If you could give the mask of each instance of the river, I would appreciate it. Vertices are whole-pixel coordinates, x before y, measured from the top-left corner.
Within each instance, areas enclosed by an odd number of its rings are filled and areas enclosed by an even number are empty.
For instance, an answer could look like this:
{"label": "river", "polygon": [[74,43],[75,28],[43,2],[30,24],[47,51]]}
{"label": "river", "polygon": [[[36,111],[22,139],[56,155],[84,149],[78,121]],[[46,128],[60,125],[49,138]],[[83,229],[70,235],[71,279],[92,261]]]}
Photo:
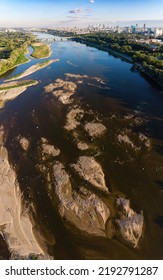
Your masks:
{"label": "river", "polygon": [[[47,229],[55,235],[57,241],[55,245],[49,245],[49,251],[58,259],[163,259],[163,131],[162,127],[163,121],[163,91],[155,84],[137,72],[131,71],[132,64],[101,50],[71,41],[60,41],[57,36],[55,42],[52,35],[37,33],[40,39],[49,39],[52,51],[50,59],[60,58],[60,61],[30,75],[29,77],[39,81],[38,85],[31,87],[12,101],[8,101],[5,106],[0,112],[0,122],[5,127],[6,141],[6,146],[9,153],[10,161],[16,169],[19,183],[25,200],[34,202],[37,211],[35,222]],[[39,155],[37,151],[39,142],[42,136],[60,149],[61,153],[59,160],[68,168],[69,164],[74,162],[84,153],[78,150],[71,137],[63,128],[65,124],[66,115],[70,107],[77,105],[91,113],[86,115],[85,120],[92,120],[92,116],[97,116],[107,128],[107,136],[97,140],[94,144],[100,148],[96,159],[101,163],[109,190],[113,193],[122,193],[130,200],[132,208],[137,212],[143,211],[144,219],[143,235],[137,248],[133,248],[115,238],[110,240],[102,237],[91,237],[87,238],[82,235],[73,234],[63,226],[61,219],[50,201],[43,175],[39,173],[37,166],[39,159]],[[84,75],[100,78],[103,82],[99,84],[92,82],[91,77],[88,82],[83,81],[73,98],[73,103],[66,105],[60,103],[51,94],[45,93],[44,88],[57,79],[65,79],[65,73]],[[45,60],[30,58],[30,62],[19,66],[0,77],[0,84],[6,79],[23,71],[34,64]],[[17,141],[18,136],[29,138],[30,144],[30,149],[28,153],[23,154]],[[131,142],[127,143],[117,135],[127,135]],[[148,146],[144,144],[148,138]],[[97,150],[90,155],[95,156]]]}

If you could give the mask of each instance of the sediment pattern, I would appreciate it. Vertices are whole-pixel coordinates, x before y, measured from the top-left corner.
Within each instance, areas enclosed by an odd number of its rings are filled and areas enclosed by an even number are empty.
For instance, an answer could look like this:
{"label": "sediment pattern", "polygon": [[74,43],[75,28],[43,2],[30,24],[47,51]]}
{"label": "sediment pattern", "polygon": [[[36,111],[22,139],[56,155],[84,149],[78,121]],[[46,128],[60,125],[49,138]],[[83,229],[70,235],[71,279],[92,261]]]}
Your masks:
{"label": "sediment pattern", "polygon": [[[141,125],[143,120],[133,115],[125,115],[123,121],[125,123],[124,128],[114,129],[116,121],[122,122],[122,118],[114,114],[109,117],[109,123],[94,110],[89,108],[75,100],[78,91],[84,82],[88,85],[90,80],[94,85],[105,84],[102,80],[96,77],[90,77],[86,75],[77,75],[66,72],[65,79],[57,79],[52,83],[45,87],[45,94],[49,95],[56,105],[55,109],[61,108],[65,110],[62,125],[59,132],[64,140],[64,145],[59,141],[55,141],[46,134],[39,130],[39,119],[36,112],[33,111],[32,120],[38,132],[34,143],[31,137],[25,136],[20,133],[15,136],[15,140],[25,160],[30,162],[40,181],[43,185],[43,189],[47,197],[48,204],[54,210],[54,214],[51,218],[52,224],[54,220],[54,228],[48,228],[40,222],[39,225],[35,224],[37,219],[36,205],[28,203],[28,207],[22,207],[23,201],[19,188],[19,179],[16,184],[17,175],[9,161],[7,151],[2,140],[1,156],[2,160],[1,169],[1,187],[2,191],[1,202],[2,208],[7,214],[1,217],[1,233],[4,237],[8,246],[12,256],[17,256],[20,258],[28,258],[32,253],[39,258],[57,258],[57,250],[58,242],[63,249],[62,253],[64,255],[67,247],[58,233],[57,227],[63,231],[66,236],[73,236],[72,239],[75,240],[76,236],[82,236],[86,241],[93,237],[98,237],[102,238],[107,242],[112,239],[131,247],[139,247],[139,242],[142,237],[144,224],[143,212],[139,209],[138,214],[130,205],[130,200],[126,198],[125,194],[112,191],[112,186],[108,179],[110,171],[104,165],[103,156],[110,140],[110,133],[113,140],[112,147],[120,150],[120,156],[111,161],[115,167],[134,161],[134,154],[139,155],[142,150],[149,151],[152,145],[148,136],[142,133],[133,133],[132,129]],[[5,203],[6,197],[5,197],[4,186],[7,191],[11,201],[11,210]],[[32,201],[33,190],[32,182],[28,188],[28,196]],[[125,153],[121,157],[121,146],[125,146]],[[80,258],[85,258],[84,254],[81,250],[79,253]],[[72,155],[69,149],[69,144],[72,145]],[[53,113],[53,108],[51,108],[49,114]],[[20,221],[17,226],[14,221]],[[72,250],[76,246],[72,243]],[[77,151],[74,156],[73,150]],[[39,193],[39,186],[36,191]],[[55,123],[59,120],[54,119]]]}

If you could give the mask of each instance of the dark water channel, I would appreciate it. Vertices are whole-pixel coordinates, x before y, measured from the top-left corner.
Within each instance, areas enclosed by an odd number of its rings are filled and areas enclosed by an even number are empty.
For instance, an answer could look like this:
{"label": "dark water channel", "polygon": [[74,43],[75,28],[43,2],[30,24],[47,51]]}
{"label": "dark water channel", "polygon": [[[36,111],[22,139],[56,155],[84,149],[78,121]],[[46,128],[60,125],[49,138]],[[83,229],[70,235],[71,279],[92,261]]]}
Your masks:
{"label": "dark water channel", "polygon": [[[28,89],[12,101],[8,101],[0,113],[0,122],[5,126],[6,144],[11,162],[16,168],[18,179],[24,198],[27,202],[32,201],[35,205],[37,212],[35,219],[38,229],[44,224],[44,231],[53,232],[57,244],[53,245],[49,240],[49,252],[59,259],[163,259],[163,128],[163,91],[149,80],[141,76],[140,72],[131,72],[132,65],[103,51],[74,42],[57,40],[51,44],[52,54],[50,59],[59,57],[60,61],[30,75],[29,78],[38,80],[39,84]],[[97,116],[107,128],[107,135],[102,139],[95,140],[100,152],[96,158],[102,166],[108,188],[114,193],[121,192],[130,199],[132,208],[138,212],[143,211],[145,222],[143,235],[139,243],[138,248],[134,249],[117,239],[107,240],[101,237],[85,237],[81,234],[72,233],[65,227],[64,223],[51,203],[48,195],[44,176],[36,169],[39,158],[38,147],[41,136],[45,138],[52,144],[58,147],[61,151],[60,159],[68,169],[69,164],[76,161],[83,152],[78,150],[68,133],[64,132],[66,113],[74,103],[86,111],[93,112],[93,116]],[[44,87],[53,82],[58,78],[65,79],[65,73],[93,76],[101,78],[105,83],[98,86],[83,82],[73,99],[73,104],[69,105],[64,105],[59,102],[50,94],[44,92]],[[0,82],[13,75],[20,73],[32,65],[44,60],[31,58],[30,62],[16,68],[0,78]],[[17,140],[17,136],[26,137],[30,142],[30,150],[27,154],[23,152]],[[125,143],[118,143],[118,134],[126,134],[133,142],[136,149]],[[145,135],[150,140],[150,150],[140,141],[139,134]],[[52,38],[51,35],[44,34],[38,36]],[[84,117],[92,120],[92,115]]]}

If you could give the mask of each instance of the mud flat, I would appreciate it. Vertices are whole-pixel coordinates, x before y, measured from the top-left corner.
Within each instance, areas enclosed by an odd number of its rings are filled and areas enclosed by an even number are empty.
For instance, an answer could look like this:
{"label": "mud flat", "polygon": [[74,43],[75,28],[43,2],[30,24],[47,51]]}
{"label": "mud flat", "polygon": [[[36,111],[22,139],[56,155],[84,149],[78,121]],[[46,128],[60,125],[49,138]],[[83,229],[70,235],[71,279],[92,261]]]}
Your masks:
{"label": "mud flat", "polygon": [[81,142],[81,141],[77,143],[77,146],[79,150],[83,151],[89,149],[89,145],[88,147],[87,143]]}
{"label": "mud flat", "polygon": [[92,76],[85,75],[73,74],[69,73],[65,73],[65,76],[69,78],[74,78],[78,80],[81,79],[88,79],[96,81],[96,82],[104,84],[104,82],[101,78]]}
{"label": "mud flat", "polygon": [[109,208],[104,204],[100,198],[83,187],[79,187],[79,192],[73,190],[70,180],[69,176],[65,170],[63,165],[59,162],[55,162],[57,163],[53,166],[53,173],[55,180],[54,179],[55,189],[55,195],[59,201],[59,209],[60,215],[68,221],[70,228],[72,223],[74,225],[80,230],[88,234],[92,235],[101,236],[105,236],[105,224],[110,214]]}
{"label": "mud flat", "polygon": [[58,79],[54,82],[56,83],[51,84],[46,87],[45,88],[45,92],[52,92],[55,97],[57,97],[60,102],[64,104],[69,104],[73,101],[69,98],[71,98],[71,96],[75,94],[77,87],[77,85],[73,82],[60,79]]}
{"label": "mud flat", "polygon": [[[63,220],[64,225],[72,232],[75,231],[85,236],[101,236],[105,238],[112,238],[115,236],[120,240],[132,247],[137,247],[143,231],[144,220],[142,212],[139,214],[131,209],[129,200],[116,194],[111,194],[105,180],[105,175],[99,161],[96,161],[95,157],[88,155],[88,151],[84,152],[85,150],[90,149],[92,153],[92,141],[103,136],[107,133],[107,129],[101,121],[90,112],[86,112],[78,106],[73,105],[68,111],[65,122],[64,128],[72,137],[72,141],[76,144],[82,155],[74,162],[69,164],[69,166],[64,165],[65,162],[55,161],[49,165],[49,172],[42,166],[42,171],[47,180],[48,192],[54,206],[57,207],[59,214]],[[63,104],[69,104],[74,100],[70,97],[77,92],[78,88],[83,81],[87,83],[91,79],[93,84],[104,83],[101,79],[94,77],[90,77],[86,75],[80,75],[65,73],[66,79],[58,79],[53,83],[45,87],[45,92],[51,92]],[[118,144],[127,144],[133,148],[137,148],[129,137],[125,137],[126,133],[117,135]],[[92,121],[87,122],[82,120],[91,114]],[[139,139],[144,143],[147,139],[140,135]],[[91,138],[91,145],[87,144],[88,140],[87,133]],[[62,161],[62,150],[60,159]],[[49,156],[46,153],[45,158]],[[83,133],[83,129],[87,132]]]}
{"label": "mud flat", "polygon": [[78,108],[75,108],[71,109],[68,113],[66,118],[67,118],[65,127],[64,128],[69,131],[70,131],[74,129],[79,125],[80,125],[80,121],[84,114],[84,111],[82,109]]}
{"label": "mud flat", "polygon": [[151,148],[151,142],[149,138],[145,135],[143,133],[139,133],[139,140],[143,142],[145,146],[149,149]]}
{"label": "mud flat", "polygon": [[107,130],[105,126],[103,124],[95,122],[90,122],[86,124],[85,124],[84,128],[89,135],[90,136],[94,138],[95,137],[99,137],[103,135]]}
{"label": "mud flat", "polygon": [[12,77],[8,80],[5,81],[13,80],[17,80],[23,78],[32,74],[46,67],[51,64],[59,61],[59,59],[54,59],[52,60],[48,60],[41,63],[36,64],[28,68],[28,69],[21,73],[17,75]]}
{"label": "mud flat", "polygon": [[20,137],[20,138],[19,142],[23,149],[23,150],[27,151],[29,147],[30,144],[28,139],[24,137]]}
{"label": "mud flat", "polygon": [[126,144],[132,148],[136,151],[140,151],[142,148],[143,145],[147,150],[150,150],[151,148],[151,142],[149,138],[144,134],[143,133],[139,133],[137,139],[138,137],[137,141],[138,141],[137,145],[132,141],[128,135],[124,132],[124,133],[118,135],[117,137],[118,143],[122,144]]}
{"label": "mud flat", "polygon": [[60,154],[60,150],[52,145],[49,144],[47,140],[48,139],[42,138],[41,137],[42,145],[41,144],[42,152],[43,157],[44,155],[48,155],[50,156],[50,155],[54,157],[58,156]]}
{"label": "mud flat", "polygon": [[130,203],[129,200],[122,198],[118,198],[116,202],[118,207],[119,213],[119,217],[116,221],[120,231],[120,233],[124,239],[134,247],[138,246],[138,242],[142,234],[142,232],[144,220],[142,212],[139,214],[135,213],[130,207]]}
{"label": "mud flat", "polygon": [[117,137],[118,142],[121,143],[125,143],[131,146],[132,148],[136,149],[136,147],[133,142],[132,142],[128,136],[129,135],[119,134]]}
{"label": "mud flat", "polygon": [[4,146],[3,139],[4,135],[3,126],[0,129],[0,145],[1,143],[0,152],[0,232],[7,245],[11,255],[10,259],[28,259],[33,255],[41,259],[47,259],[49,255],[45,255],[42,249],[36,239],[33,232],[33,225],[31,221],[29,209],[25,207],[22,202],[22,198],[17,180],[16,174],[13,168],[10,164],[8,158],[8,152]]}
{"label": "mud flat", "polygon": [[78,86],[83,83],[83,79],[89,80],[90,79],[96,82],[97,83],[104,83],[100,78],[87,76],[88,75],[78,75],[69,73],[65,73],[66,80],[60,79],[55,79],[57,80],[53,83],[52,83],[45,87],[45,92],[49,92],[53,93],[53,95],[57,97],[60,102],[64,104],[68,104],[72,103],[73,99],[70,97],[73,95],[77,92]]}
{"label": "mud flat", "polygon": [[[129,200],[123,197],[120,197],[113,195],[107,191],[105,197],[103,192],[99,197],[91,188],[89,189],[85,186],[79,184],[77,188],[73,186],[71,179],[71,175],[65,170],[65,166],[60,162],[56,161],[52,168],[51,186],[50,191],[50,197],[56,206],[56,199],[59,213],[67,227],[71,232],[74,228],[86,236],[101,236],[107,238],[112,238],[116,236],[121,239],[132,247],[137,247],[139,241],[142,235],[144,221],[142,213],[138,214],[131,209]],[[70,165],[79,173],[80,176],[93,185],[98,188],[97,183],[97,179],[101,189],[106,191],[106,187],[101,187],[104,183],[104,175],[100,165],[91,158],[85,157],[80,157],[77,164]],[[79,163],[84,166],[79,167]],[[91,159],[92,163],[89,163]]]}
{"label": "mud flat", "polygon": [[81,177],[99,189],[103,190],[108,192],[108,188],[107,188],[105,183],[104,174],[101,167],[95,160],[93,157],[81,156],[80,158],[79,156],[78,162],[75,164],[70,165],[75,169],[76,173],[77,171]]}

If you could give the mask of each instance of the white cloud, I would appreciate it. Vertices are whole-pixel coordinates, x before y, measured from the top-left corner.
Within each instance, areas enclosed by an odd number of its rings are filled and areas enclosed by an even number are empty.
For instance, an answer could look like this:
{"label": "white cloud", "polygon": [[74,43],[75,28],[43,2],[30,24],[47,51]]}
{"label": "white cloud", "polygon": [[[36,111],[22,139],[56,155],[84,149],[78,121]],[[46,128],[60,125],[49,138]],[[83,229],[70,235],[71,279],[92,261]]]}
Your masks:
{"label": "white cloud", "polygon": [[89,0],[89,2],[93,4],[95,1],[93,0]]}
{"label": "white cloud", "polygon": [[70,10],[69,13],[73,14],[77,14],[82,12],[82,9],[73,9],[75,10]]}

